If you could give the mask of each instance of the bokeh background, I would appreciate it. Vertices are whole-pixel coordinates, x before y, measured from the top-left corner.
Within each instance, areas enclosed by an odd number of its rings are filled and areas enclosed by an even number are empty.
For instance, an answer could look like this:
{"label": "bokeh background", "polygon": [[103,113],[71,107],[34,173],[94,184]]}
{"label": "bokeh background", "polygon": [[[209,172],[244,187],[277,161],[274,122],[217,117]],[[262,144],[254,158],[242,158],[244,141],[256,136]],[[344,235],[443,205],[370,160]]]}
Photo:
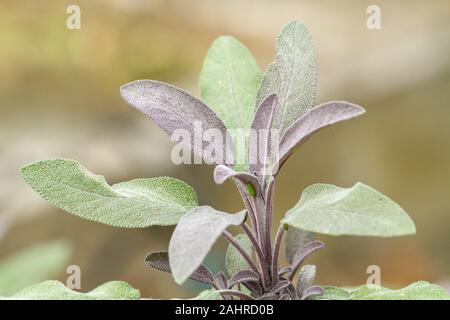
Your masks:
{"label": "bokeh background", "polygon": [[[79,265],[82,273],[81,285],[84,292],[108,280],[126,280],[148,297],[190,297],[201,289],[191,283],[179,288],[168,274],[148,269],[142,261],[149,251],[166,249],[173,228],[119,229],[82,220],[53,207],[40,198],[20,179],[19,167],[39,159],[61,157],[77,159],[89,170],[105,176],[110,183],[141,177],[168,175],[185,180],[197,190],[201,204],[211,204],[221,210],[238,211],[242,206],[233,185],[215,186],[212,177],[212,168],[205,165],[177,166],[170,162],[171,142],[162,131],[142,114],[126,105],[119,96],[119,86],[134,79],[151,78],[173,83],[198,95],[197,80],[204,56],[213,39],[222,34],[234,35],[248,46],[263,70],[274,59],[276,35],[289,20],[300,19],[309,27],[315,41],[319,79],[318,103],[333,99],[348,100],[364,106],[368,112],[364,117],[327,129],[315,136],[294,155],[280,174],[276,192],[276,219],[296,203],[303,189],[312,183],[325,182],[347,187],[361,180],[385,193],[404,207],[416,223],[418,235],[395,239],[339,237],[321,237],[328,245],[308,261],[318,265],[318,283],[352,286],[364,283],[368,276],[365,269],[372,264],[380,266],[383,285],[397,287],[422,279],[449,286],[450,277],[450,3],[446,1],[314,1],[162,0],[110,0],[32,1],[0,1],[0,292],[11,292],[28,282],[44,278],[67,279],[65,268],[71,264]],[[81,7],[81,30],[68,30],[66,8],[73,3]],[[366,9],[371,3],[381,7],[381,30],[368,30]],[[223,265],[224,242],[218,242],[206,263],[215,271]],[[50,243],[45,254],[34,246]]]}

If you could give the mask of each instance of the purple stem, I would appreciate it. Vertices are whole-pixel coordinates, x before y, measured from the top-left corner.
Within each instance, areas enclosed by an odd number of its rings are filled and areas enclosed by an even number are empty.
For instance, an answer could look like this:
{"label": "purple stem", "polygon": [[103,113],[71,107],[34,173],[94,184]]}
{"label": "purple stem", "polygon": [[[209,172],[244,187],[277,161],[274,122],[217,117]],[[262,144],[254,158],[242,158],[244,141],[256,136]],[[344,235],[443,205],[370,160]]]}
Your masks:
{"label": "purple stem", "polygon": [[278,272],[279,260],[278,262],[279,257],[279,253],[281,245],[282,238],[284,233],[284,229],[282,225],[281,224],[277,232],[277,234],[275,239],[275,243],[273,252],[272,263],[272,278],[274,282],[274,286],[278,281],[279,280],[278,276]]}
{"label": "purple stem", "polygon": [[[242,256],[247,262],[253,271],[254,271],[259,274],[261,274],[250,255],[246,252],[244,248],[240,245],[228,231],[224,231],[222,234],[228,242],[236,248]],[[248,228],[244,222],[243,226],[244,225]]]}
{"label": "purple stem", "polygon": [[248,214],[250,217],[251,222],[253,230],[255,235],[259,242],[259,231],[258,233],[259,227],[258,222],[256,218],[254,206],[253,208],[251,201],[249,200],[249,196],[245,187],[241,181],[237,179],[232,179],[235,183],[243,201]]}
{"label": "purple stem", "polygon": [[261,249],[264,257],[266,257],[267,252],[266,251],[266,239],[267,235],[265,231],[265,218],[263,213],[265,207],[264,200],[262,195],[257,195],[250,198],[250,201],[254,210],[257,223],[258,227],[258,231],[259,239],[258,237],[259,246]]}
{"label": "purple stem", "polygon": [[270,274],[266,264],[264,258],[263,254],[259,245],[255,238],[246,224],[241,224],[242,230],[246,233],[254,248],[256,253],[256,255],[260,264],[263,282],[264,288],[266,289],[269,287],[270,283]]}
{"label": "purple stem", "polygon": [[265,231],[267,235],[266,238],[266,247],[268,251],[267,254],[267,262],[269,266],[272,264],[272,251],[271,234],[272,224],[273,202],[273,194],[275,181],[273,177],[271,177],[268,184],[266,197],[265,198]]}

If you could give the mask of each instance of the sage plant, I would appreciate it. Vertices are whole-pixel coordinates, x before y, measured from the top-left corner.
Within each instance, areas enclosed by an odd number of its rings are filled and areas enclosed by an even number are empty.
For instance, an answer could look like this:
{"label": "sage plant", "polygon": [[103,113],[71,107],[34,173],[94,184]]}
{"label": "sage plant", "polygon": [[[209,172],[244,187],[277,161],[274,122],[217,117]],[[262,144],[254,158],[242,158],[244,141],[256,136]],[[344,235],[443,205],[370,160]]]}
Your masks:
{"label": "sage plant", "polygon": [[[21,168],[26,182],[44,198],[54,205],[83,218],[117,227],[134,228],[176,225],[167,251],[153,252],[145,258],[150,267],[172,274],[176,283],[183,284],[188,278],[208,285],[212,288],[202,292],[196,299],[281,299],[285,300],[326,299],[392,299],[449,298],[441,287],[421,281],[399,290],[391,290],[376,286],[365,286],[352,291],[315,284],[316,266],[303,264],[309,255],[324,247],[324,243],[316,239],[316,234],[388,237],[415,234],[415,225],[403,209],[383,194],[360,182],[348,188],[324,184],[315,184],[306,188],[295,206],[288,211],[279,223],[273,221],[274,191],[277,175],[292,153],[320,129],[357,117],[366,112],[361,106],[343,101],[332,101],[315,105],[317,81],[313,46],[310,33],[302,23],[293,20],[284,28],[278,37],[276,58],[263,75],[248,49],[233,37],[218,37],[208,51],[200,77],[201,100],[175,86],[154,80],[137,80],[121,87],[121,94],[125,101],[145,114],[173,138],[181,131],[186,134],[178,141],[184,150],[190,149],[197,157],[215,166],[214,181],[220,185],[230,178],[235,184],[243,202],[243,210],[233,214],[220,211],[206,205],[199,205],[195,191],[186,183],[170,177],[138,179],[111,185],[102,177],[89,172],[76,161],[61,159],[39,161]],[[202,262],[220,236],[230,243],[225,258],[226,270],[213,274]],[[44,294],[54,284],[35,288],[35,292]],[[288,264],[280,265],[282,251]],[[234,226],[241,231],[232,234],[229,228]],[[122,298],[136,297],[134,290],[132,295],[123,294]],[[64,291],[60,286],[56,292]]]}

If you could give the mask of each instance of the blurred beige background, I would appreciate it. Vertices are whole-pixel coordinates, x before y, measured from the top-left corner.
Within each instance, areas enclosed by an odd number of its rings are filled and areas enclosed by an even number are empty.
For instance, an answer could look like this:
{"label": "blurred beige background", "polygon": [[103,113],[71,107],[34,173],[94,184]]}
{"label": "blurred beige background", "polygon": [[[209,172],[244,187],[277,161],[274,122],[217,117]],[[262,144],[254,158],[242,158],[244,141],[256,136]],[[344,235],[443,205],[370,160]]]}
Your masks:
{"label": "blurred beige background", "polygon": [[[368,112],[364,117],[323,131],[312,139],[293,156],[280,175],[276,193],[276,213],[278,218],[296,202],[303,188],[313,183],[326,182],[347,187],[360,180],[385,193],[404,207],[416,222],[417,236],[396,239],[322,237],[328,246],[309,261],[318,265],[319,284],[357,285],[365,282],[367,265],[380,265],[383,284],[395,287],[423,279],[445,284],[450,282],[450,5],[447,1],[301,1],[248,1],[228,0],[162,1],[126,0],[30,1],[0,1],[0,235],[0,259],[32,244],[54,239],[67,239],[74,244],[74,254],[69,263],[80,265],[82,272],[82,290],[88,290],[103,282],[116,279],[128,281],[148,297],[189,297],[200,289],[194,285],[176,286],[169,275],[146,268],[143,261],[147,252],[167,249],[171,228],[124,230],[84,221],[51,207],[23,183],[18,172],[21,165],[38,159],[61,157],[77,159],[91,171],[105,176],[110,183],[134,178],[170,175],[185,180],[196,189],[202,204],[209,204],[223,210],[236,211],[242,206],[231,182],[218,188],[212,180],[212,166],[175,166],[170,161],[171,142],[160,129],[144,116],[124,103],[118,93],[119,85],[137,79],[148,78],[171,82],[198,95],[197,79],[205,53],[214,38],[223,34],[235,35],[251,49],[262,69],[274,58],[276,35],[289,20],[300,19],[309,27],[315,41],[319,78],[318,103],[333,99],[349,100],[364,106]],[[381,7],[381,30],[371,31],[366,28],[367,8],[371,3]],[[66,9],[72,3],[81,7],[81,30],[68,30]],[[220,242],[207,260],[213,270],[221,267],[225,243]],[[66,276],[63,271],[58,278],[63,281]]]}

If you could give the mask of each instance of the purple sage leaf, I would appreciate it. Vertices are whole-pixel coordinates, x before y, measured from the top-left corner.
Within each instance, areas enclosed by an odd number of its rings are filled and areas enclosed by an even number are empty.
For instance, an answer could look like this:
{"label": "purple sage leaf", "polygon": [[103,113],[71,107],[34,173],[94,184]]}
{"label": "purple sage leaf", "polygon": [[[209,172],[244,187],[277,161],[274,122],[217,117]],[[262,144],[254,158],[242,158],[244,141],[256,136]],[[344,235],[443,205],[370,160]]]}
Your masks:
{"label": "purple sage leaf", "polygon": [[[153,252],[147,255],[145,260],[145,264],[157,270],[165,272],[171,273],[169,262],[168,252],[164,252],[160,251],[161,252]],[[209,284],[213,282],[213,276],[209,269],[204,265],[202,264],[189,278],[196,281],[204,283],[209,283]]]}
{"label": "purple sage leaf", "polygon": [[259,275],[255,272],[251,270],[241,270],[237,272],[230,278],[228,287],[231,288],[235,285],[239,283],[246,282],[257,282],[261,279],[259,279]]}
{"label": "purple sage leaf", "polygon": [[282,268],[281,268],[278,273],[279,277],[280,280],[284,274],[292,272],[292,267],[290,266],[286,266]]}
{"label": "purple sage leaf", "polygon": [[317,106],[310,110],[292,124],[282,136],[278,150],[279,155],[278,160],[274,162],[272,171],[276,173],[282,165],[293,152],[297,148],[305,142],[314,133],[323,128],[361,115],[365,113],[365,110],[360,106],[344,101],[331,101]]}
{"label": "purple sage leaf", "polygon": [[253,175],[246,172],[238,172],[227,166],[223,165],[216,165],[214,172],[214,179],[217,184],[222,184],[229,178],[235,177],[241,181],[245,184],[251,184],[253,187],[257,195],[261,194],[261,188],[257,177]]}
{"label": "purple sage leaf", "polygon": [[302,297],[308,288],[312,286],[314,282],[316,273],[316,267],[313,265],[304,265],[301,269],[299,273],[299,277],[298,277],[296,290],[297,294],[298,297]]}
{"label": "purple sage leaf", "polygon": [[263,176],[265,171],[265,167],[269,160],[270,140],[270,134],[274,113],[277,103],[277,98],[276,94],[271,94],[263,100],[257,109],[251,126],[251,135],[254,134],[255,136],[249,138],[248,152],[249,166],[250,173],[255,174],[259,177]]}
{"label": "purple sage leaf", "polygon": [[253,295],[258,297],[262,295],[263,291],[263,290],[259,282],[249,281],[245,281],[241,283],[245,286],[245,287],[251,291]]}
{"label": "purple sage leaf", "polygon": [[323,242],[315,240],[307,244],[296,253],[293,259],[292,266],[292,271],[289,277],[289,280],[292,280],[299,267],[305,259],[307,257],[314,252],[324,247],[325,245]]}
{"label": "purple sage leaf", "polygon": [[306,300],[311,297],[323,295],[324,294],[324,290],[321,287],[317,286],[313,286],[307,289],[306,289],[302,297],[301,296],[301,300]]}
{"label": "purple sage leaf", "polygon": [[290,281],[286,280],[278,282],[275,286],[274,285],[270,293],[275,295],[276,294],[282,290],[286,288],[290,285]]}
{"label": "purple sage leaf", "polygon": [[228,287],[228,283],[226,278],[223,272],[221,270],[220,272],[215,275],[214,274],[213,280],[214,284],[220,289],[227,289]]}
{"label": "purple sage leaf", "polygon": [[[126,84],[121,87],[121,94],[125,101],[145,114],[149,117],[161,128],[167,133],[172,136],[176,130],[181,130],[190,134],[189,139],[180,139],[180,143],[186,148],[190,150],[210,164],[225,164],[232,165],[234,162],[233,150],[234,148],[232,140],[223,123],[213,111],[201,101],[185,91],[179,88],[169,84],[152,80],[139,80]],[[215,152],[205,152],[206,149],[211,149]]]}

